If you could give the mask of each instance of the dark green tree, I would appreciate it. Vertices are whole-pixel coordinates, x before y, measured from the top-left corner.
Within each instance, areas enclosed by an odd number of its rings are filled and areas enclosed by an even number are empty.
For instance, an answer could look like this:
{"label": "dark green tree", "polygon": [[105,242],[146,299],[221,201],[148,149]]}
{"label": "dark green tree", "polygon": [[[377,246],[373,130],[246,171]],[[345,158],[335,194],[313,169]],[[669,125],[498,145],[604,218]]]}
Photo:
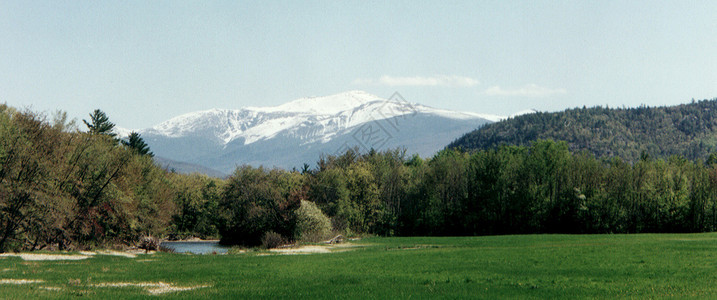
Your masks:
{"label": "dark green tree", "polygon": [[227,181],[219,203],[218,229],[221,236],[221,243],[254,246],[262,244],[262,238],[269,232],[275,232],[286,238],[291,238],[295,230],[295,222],[293,218],[295,210],[299,208],[301,202],[297,199],[287,199],[287,192],[296,187],[286,181],[290,173],[276,169],[268,171],[262,167],[256,168],[249,166],[243,166],[237,168],[234,174]]}
{"label": "dark green tree", "polygon": [[115,124],[109,121],[109,119],[105,113],[99,109],[95,109],[93,113],[90,114],[90,123],[89,121],[82,119],[91,134],[101,134],[110,136],[115,137],[116,135],[113,131]]}
{"label": "dark green tree", "polygon": [[127,139],[122,141],[122,144],[126,146],[134,151],[140,155],[148,155],[153,158],[154,154],[150,150],[149,146],[145,142],[137,132],[131,132]]}

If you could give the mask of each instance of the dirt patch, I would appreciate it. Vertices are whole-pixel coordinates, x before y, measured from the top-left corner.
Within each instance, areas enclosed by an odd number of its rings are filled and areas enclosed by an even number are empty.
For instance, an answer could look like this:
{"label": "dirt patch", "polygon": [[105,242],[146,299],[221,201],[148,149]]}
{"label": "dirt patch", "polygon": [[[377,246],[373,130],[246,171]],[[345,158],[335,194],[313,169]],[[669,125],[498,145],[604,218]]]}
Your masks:
{"label": "dirt patch", "polygon": [[149,293],[154,295],[175,292],[187,291],[196,289],[210,287],[206,285],[190,286],[186,287],[176,286],[166,285],[162,285],[157,287],[147,288],[147,290]]}
{"label": "dirt patch", "polygon": [[284,248],[275,249],[271,249],[268,251],[275,254],[288,255],[315,254],[320,254],[349,251],[354,250],[351,248],[363,247],[366,245],[356,245],[349,243],[337,243],[339,244],[321,245],[311,245],[299,246]]}
{"label": "dirt patch", "polygon": [[148,254],[150,255],[155,253],[158,251],[152,251],[154,250],[149,251],[138,249],[129,249],[131,250],[126,250],[124,253],[136,255],[143,254]]}
{"label": "dirt patch", "polygon": [[133,258],[137,257],[137,254],[128,252],[124,252],[109,250],[103,250],[101,251],[97,251],[97,254],[102,255],[119,256],[129,258]]}
{"label": "dirt patch", "polygon": [[17,285],[26,284],[43,283],[44,281],[45,280],[41,280],[21,279],[0,279],[0,284],[13,284]]}
{"label": "dirt patch", "polygon": [[142,250],[115,251],[113,250],[100,250],[95,252],[87,251],[81,251],[77,254],[48,254],[26,253],[4,253],[0,254],[0,259],[8,257],[19,257],[26,261],[44,261],[73,260],[83,260],[98,255],[104,255],[119,256],[129,258],[136,258],[140,254],[154,254],[155,251],[146,252]]}
{"label": "dirt patch", "polygon": [[139,282],[135,283],[127,282],[116,282],[114,283],[104,283],[93,285],[95,287],[113,287],[117,288],[130,287],[136,287],[143,288],[149,293],[153,295],[175,292],[187,291],[196,289],[209,287],[209,285],[181,286],[176,286],[170,283],[160,282]]}
{"label": "dirt patch", "polygon": [[288,255],[297,254],[302,254],[325,253],[330,253],[330,246],[301,246],[299,247],[279,249],[270,249],[269,251],[271,252]]}
{"label": "dirt patch", "polygon": [[91,256],[79,254],[80,255],[64,254],[51,254],[17,253],[4,253],[0,255],[0,256],[11,257],[19,257],[26,261],[46,261],[69,260],[81,260],[86,259],[91,257]]}

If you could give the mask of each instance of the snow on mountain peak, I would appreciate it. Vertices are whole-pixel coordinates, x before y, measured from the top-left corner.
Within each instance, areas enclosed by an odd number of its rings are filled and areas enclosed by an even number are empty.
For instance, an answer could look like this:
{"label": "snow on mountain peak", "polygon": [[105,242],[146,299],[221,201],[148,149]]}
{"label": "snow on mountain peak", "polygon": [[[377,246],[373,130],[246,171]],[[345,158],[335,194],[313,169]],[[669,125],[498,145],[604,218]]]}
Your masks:
{"label": "snow on mountain peak", "polygon": [[117,137],[123,139],[128,137],[132,132],[136,132],[136,130],[124,128],[123,127],[115,126],[113,130],[113,133],[117,134]]}
{"label": "snow on mountain peak", "polygon": [[350,91],[333,95],[320,97],[304,97],[278,106],[270,107],[248,107],[245,109],[263,112],[283,112],[302,113],[318,115],[334,115],[344,111],[351,110],[364,104],[369,102],[383,99],[377,96],[361,91]]}
{"label": "snow on mountain peak", "polygon": [[494,121],[502,119],[502,117],[444,110],[402,101],[392,101],[361,91],[351,91],[323,97],[305,97],[281,105],[270,107],[248,107],[236,110],[214,109],[184,114],[159,124],[146,132],[175,138],[190,135],[212,136],[225,145],[237,139],[243,139],[244,144],[250,144],[260,140],[272,138],[280,134],[287,134],[308,142],[319,141],[326,142],[342,131],[367,122],[416,113],[429,114],[458,120],[483,119]]}

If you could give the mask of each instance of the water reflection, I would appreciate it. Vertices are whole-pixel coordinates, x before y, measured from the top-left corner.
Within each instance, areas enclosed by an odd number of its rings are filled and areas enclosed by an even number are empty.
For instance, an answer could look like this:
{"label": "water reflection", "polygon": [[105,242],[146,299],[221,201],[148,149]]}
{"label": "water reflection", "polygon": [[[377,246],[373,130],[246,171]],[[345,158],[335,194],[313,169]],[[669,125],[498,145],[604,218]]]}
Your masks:
{"label": "water reflection", "polygon": [[172,249],[177,253],[209,254],[215,253],[219,254],[228,252],[228,247],[221,246],[217,241],[198,241],[194,242],[178,241],[166,241],[161,243],[161,246]]}

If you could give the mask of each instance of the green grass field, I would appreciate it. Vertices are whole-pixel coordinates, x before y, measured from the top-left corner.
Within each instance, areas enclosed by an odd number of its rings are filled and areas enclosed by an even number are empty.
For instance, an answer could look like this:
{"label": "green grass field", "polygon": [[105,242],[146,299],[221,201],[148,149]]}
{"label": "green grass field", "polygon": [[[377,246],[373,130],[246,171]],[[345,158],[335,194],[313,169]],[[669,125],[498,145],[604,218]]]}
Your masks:
{"label": "green grass field", "polygon": [[[79,296],[94,298],[142,298],[155,297],[152,292],[165,286],[195,289],[164,293],[155,296],[178,298],[410,298],[568,298],[717,298],[717,234],[580,235],[539,235],[517,236],[396,238],[369,238],[351,243],[362,246],[343,252],[303,255],[269,255],[265,252],[225,255],[191,255],[160,253],[132,258],[102,255],[79,261],[26,261],[18,257],[0,257],[0,298],[75,298]],[[20,279],[39,281],[17,285]],[[136,286],[143,283],[150,286]]]}

